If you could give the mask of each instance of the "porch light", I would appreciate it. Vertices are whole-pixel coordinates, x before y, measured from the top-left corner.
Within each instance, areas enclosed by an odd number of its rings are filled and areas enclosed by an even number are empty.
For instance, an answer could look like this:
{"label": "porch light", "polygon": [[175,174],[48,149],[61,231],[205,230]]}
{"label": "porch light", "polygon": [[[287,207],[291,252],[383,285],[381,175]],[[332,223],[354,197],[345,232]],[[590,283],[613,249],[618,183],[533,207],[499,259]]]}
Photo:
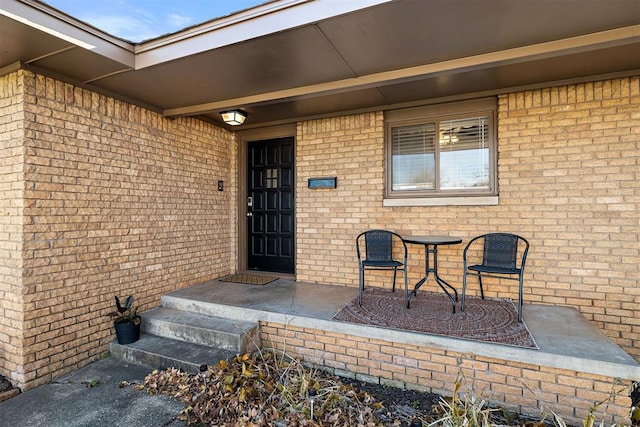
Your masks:
{"label": "porch light", "polygon": [[242,125],[247,117],[247,113],[241,110],[231,110],[227,111],[219,112],[224,122],[229,125],[236,126]]}

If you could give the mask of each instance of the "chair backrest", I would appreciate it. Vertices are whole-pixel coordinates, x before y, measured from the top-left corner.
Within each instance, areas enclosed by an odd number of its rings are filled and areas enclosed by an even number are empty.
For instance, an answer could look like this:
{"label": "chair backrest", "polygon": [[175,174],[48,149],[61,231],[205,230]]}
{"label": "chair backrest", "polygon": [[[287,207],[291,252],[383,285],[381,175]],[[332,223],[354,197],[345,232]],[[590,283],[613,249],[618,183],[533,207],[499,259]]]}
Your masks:
{"label": "chair backrest", "polygon": [[[358,253],[360,257],[360,248],[358,243],[362,237],[364,237],[365,247],[365,259],[368,261],[393,261],[393,238],[396,233],[386,230],[369,230],[360,234],[357,239]],[[400,240],[402,239],[398,236]]]}
{"label": "chair backrest", "polygon": [[519,236],[507,233],[492,233],[484,235],[484,240],[483,265],[490,267],[495,267],[512,269],[516,269],[518,245]]}

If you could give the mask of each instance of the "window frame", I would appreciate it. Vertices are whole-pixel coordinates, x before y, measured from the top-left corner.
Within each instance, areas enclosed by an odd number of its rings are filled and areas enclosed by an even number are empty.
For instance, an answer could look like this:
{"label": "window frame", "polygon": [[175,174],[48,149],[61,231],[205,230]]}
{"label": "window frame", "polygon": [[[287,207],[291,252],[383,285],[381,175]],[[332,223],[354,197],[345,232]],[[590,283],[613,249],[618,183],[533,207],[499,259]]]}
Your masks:
{"label": "window frame", "polygon": [[[458,198],[492,197],[498,195],[497,158],[497,129],[496,125],[497,105],[497,98],[492,97],[469,101],[465,101],[386,111],[385,116],[385,191],[384,198],[389,199],[435,199],[440,198],[451,200]],[[439,125],[442,121],[475,118],[479,116],[486,116],[488,120],[489,176],[489,185],[487,189],[465,189],[445,190],[437,189],[440,185],[440,158],[436,156],[436,189],[430,190],[392,190],[393,176],[392,129],[398,127],[431,123],[436,124],[436,136],[439,132]],[[434,149],[440,150],[437,140]]]}

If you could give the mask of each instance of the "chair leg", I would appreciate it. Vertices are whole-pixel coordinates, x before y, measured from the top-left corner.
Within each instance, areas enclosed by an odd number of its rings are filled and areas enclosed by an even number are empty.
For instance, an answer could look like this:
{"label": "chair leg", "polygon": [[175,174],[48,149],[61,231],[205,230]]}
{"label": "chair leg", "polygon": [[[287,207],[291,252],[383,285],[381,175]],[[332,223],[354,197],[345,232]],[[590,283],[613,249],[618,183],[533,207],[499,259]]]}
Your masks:
{"label": "chair leg", "polygon": [[479,285],[481,293],[481,299],[485,299],[484,295],[482,282],[481,275],[482,274],[478,273],[478,277]]}
{"label": "chair leg", "polygon": [[467,275],[466,269],[463,273],[463,283],[462,287],[461,306],[461,312],[464,312],[465,302]]}
{"label": "chair leg", "polygon": [[405,300],[407,303],[408,305],[409,297],[408,285],[407,270],[406,265],[405,265],[403,270],[404,278]]}
{"label": "chair leg", "polygon": [[518,307],[518,322],[522,322],[522,317],[523,297],[523,280],[522,271],[519,276],[519,286]]}
{"label": "chair leg", "polygon": [[364,269],[362,268],[360,268],[359,279],[359,305],[362,306],[362,299],[364,288]]}
{"label": "chair leg", "polygon": [[396,283],[397,267],[394,267],[393,272],[393,281],[392,292],[395,292]]}

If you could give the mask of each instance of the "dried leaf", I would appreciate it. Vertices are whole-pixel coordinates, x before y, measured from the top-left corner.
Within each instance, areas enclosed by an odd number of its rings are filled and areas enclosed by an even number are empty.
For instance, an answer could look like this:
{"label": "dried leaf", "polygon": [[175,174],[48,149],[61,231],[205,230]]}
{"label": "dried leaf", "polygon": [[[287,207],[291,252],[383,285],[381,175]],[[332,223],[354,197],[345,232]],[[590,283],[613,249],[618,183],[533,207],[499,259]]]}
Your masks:
{"label": "dried leaf", "polygon": [[[162,371],[154,371],[145,378],[144,387],[149,394],[167,394],[181,400],[187,405],[178,417],[189,425],[260,426],[274,425],[299,426],[318,426],[377,425],[376,411],[383,407],[371,396],[365,393],[359,394],[350,386],[343,386],[337,378],[305,367],[299,361],[267,352],[259,352],[260,358],[245,354],[213,364],[204,374],[190,375],[173,368]],[[316,390],[314,412],[312,421],[307,391],[311,388]]]}

